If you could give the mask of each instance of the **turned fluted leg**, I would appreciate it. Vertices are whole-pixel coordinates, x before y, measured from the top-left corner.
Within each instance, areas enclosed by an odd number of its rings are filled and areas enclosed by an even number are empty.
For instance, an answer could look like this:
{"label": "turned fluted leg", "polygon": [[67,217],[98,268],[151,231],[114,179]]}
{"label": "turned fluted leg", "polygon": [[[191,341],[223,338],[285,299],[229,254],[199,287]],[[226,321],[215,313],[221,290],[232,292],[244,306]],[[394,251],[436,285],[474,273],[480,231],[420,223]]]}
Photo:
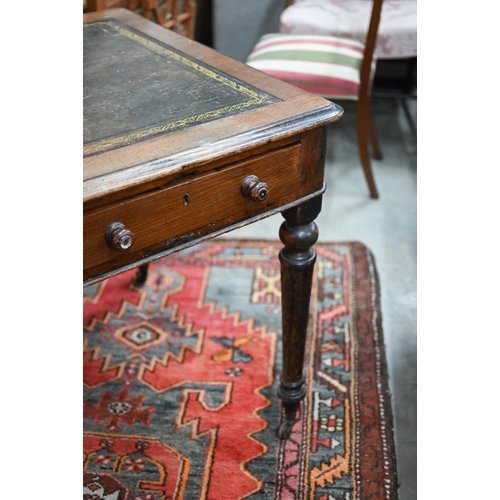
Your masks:
{"label": "turned fluted leg", "polygon": [[289,210],[283,213],[285,220],[280,229],[280,238],[285,246],[279,254],[281,266],[282,302],[282,317],[283,367],[280,386],[277,392],[282,401],[285,411],[285,416],[279,427],[278,434],[280,439],[288,438],[296,417],[300,404],[306,393],[306,388],[304,383],[303,368],[307,330],[309,318],[309,308],[314,266],[316,259],[316,254],[312,246],[318,239],[318,230],[314,221],[321,209],[321,196],[302,205]]}

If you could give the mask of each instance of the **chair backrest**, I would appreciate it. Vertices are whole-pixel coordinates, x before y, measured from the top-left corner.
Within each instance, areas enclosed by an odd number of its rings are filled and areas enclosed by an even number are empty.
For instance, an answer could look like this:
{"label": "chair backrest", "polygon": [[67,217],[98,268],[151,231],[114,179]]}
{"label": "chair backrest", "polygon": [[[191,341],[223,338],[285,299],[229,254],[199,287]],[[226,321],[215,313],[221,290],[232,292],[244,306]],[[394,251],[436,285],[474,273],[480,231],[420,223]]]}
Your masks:
{"label": "chair backrest", "polygon": [[83,12],[93,12],[107,9],[116,8],[125,8],[133,11],[137,9],[140,5],[140,0],[83,0]]}
{"label": "chair backrest", "polygon": [[139,9],[144,17],[187,37],[194,40],[195,34],[197,4],[197,0],[83,0],[83,9],[84,13],[113,8],[125,8],[132,11]]}
{"label": "chair backrest", "polygon": [[141,7],[143,10],[143,15],[147,18],[154,21],[163,26],[189,38],[194,39],[195,35],[195,31],[197,4],[196,0],[141,0]]}

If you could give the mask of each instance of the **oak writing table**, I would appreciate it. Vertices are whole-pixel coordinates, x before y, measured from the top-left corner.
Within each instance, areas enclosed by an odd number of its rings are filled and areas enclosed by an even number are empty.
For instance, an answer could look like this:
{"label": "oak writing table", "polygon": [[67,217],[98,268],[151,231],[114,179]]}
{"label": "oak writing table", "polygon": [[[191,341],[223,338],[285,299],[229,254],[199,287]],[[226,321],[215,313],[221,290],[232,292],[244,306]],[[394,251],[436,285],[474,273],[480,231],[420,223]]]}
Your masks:
{"label": "oak writing table", "polygon": [[284,246],[280,253],[282,288],[283,364],[279,395],[283,402],[286,416],[278,431],[280,438],[287,438],[306,389],[302,372],[315,253],[312,247],[319,235],[314,221],[321,209],[325,152],[326,125],[339,119],[343,112],[339,106],[279,81],[123,9],[114,9],[84,15],[83,176],[84,285],[88,285],[239,227],[280,212],[285,219],[279,234]]}

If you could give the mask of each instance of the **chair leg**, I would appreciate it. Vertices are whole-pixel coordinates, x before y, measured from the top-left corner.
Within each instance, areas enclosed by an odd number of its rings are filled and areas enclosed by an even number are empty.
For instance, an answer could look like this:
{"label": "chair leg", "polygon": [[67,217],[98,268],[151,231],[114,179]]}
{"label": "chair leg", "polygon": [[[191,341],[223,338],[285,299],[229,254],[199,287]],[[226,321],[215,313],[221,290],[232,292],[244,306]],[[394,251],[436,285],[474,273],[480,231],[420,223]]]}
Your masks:
{"label": "chair leg", "polygon": [[369,98],[366,105],[367,107],[366,113],[367,115],[368,135],[369,133],[370,140],[372,147],[373,157],[378,160],[382,160],[382,156],[377,137],[373,121],[372,104],[371,98]]}
{"label": "chair leg", "polygon": [[372,172],[368,146],[369,136],[369,117],[368,113],[369,108],[368,101],[363,99],[358,101],[357,112],[358,145],[359,149],[360,158],[368,185],[371,197],[377,200],[378,194],[375,184]]}

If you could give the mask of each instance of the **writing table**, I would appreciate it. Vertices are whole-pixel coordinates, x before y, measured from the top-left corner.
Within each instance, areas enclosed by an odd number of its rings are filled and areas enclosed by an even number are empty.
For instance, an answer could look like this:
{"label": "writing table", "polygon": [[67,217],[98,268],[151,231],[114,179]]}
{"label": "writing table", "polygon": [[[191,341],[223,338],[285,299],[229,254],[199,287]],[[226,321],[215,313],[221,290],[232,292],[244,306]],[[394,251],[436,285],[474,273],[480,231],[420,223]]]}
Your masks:
{"label": "writing table", "polygon": [[198,43],[176,34],[124,9],[112,9],[84,15],[83,176],[83,240],[84,244],[83,283],[88,285],[125,271],[226,232],[280,212],[284,217],[279,236],[285,247],[280,252],[282,291],[283,367],[279,392],[287,414],[277,431],[281,438],[287,438],[306,389],[302,372],[315,253],[312,247],[318,236],[315,220],[321,209],[327,124],[339,120],[343,112],[337,105],[279,81]]}

